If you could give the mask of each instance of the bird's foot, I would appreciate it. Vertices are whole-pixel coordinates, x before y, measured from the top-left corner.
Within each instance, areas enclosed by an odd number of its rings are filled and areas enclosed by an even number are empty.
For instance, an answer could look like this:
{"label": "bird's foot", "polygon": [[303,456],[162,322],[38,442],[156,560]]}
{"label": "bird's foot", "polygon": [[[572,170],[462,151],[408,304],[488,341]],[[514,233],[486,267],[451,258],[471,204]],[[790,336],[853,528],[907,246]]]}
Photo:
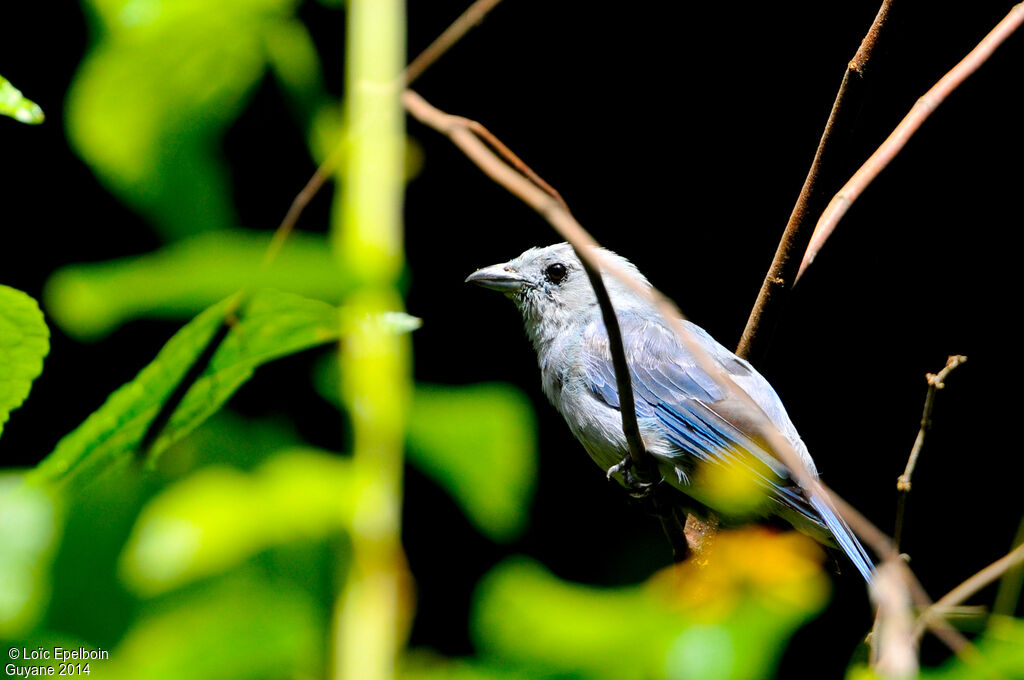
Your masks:
{"label": "bird's foot", "polygon": [[623,482],[626,487],[629,494],[635,498],[644,498],[650,495],[655,483],[641,481],[633,472],[631,458],[627,455],[618,463],[614,465],[607,470],[607,477],[610,481],[615,476],[620,475]]}

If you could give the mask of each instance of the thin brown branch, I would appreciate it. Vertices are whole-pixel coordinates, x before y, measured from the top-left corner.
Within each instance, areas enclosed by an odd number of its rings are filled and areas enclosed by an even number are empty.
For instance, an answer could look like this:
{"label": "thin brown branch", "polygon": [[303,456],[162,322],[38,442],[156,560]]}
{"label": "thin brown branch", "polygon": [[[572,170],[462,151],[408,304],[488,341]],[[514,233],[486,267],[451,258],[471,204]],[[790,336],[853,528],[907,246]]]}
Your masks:
{"label": "thin brown branch", "polygon": [[[449,114],[433,106],[412,90],[405,90],[403,103],[411,115],[424,124],[447,136],[458,148],[488,176],[545,218],[553,228],[575,248],[584,262],[590,257],[591,264],[615,277],[653,304],[694,357],[700,367],[745,408],[744,412],[755,435],[767,442],[768,446],[790,470],[805,491],[824,499],[848,522],[853,530],[886,559],[898,560],[898,556],[890,539],[862,515],[830,490],[806,469],[793,447],[761,410],[707,355],[683,324],[677,323],[683,317],[673,303],[656,289],[643,286],[614,263],[603,257],[597,243],[575,219],[562,201],[554,197],[508,164],[475,135],[464,118]],[[943,620],[932,626],[933,632],[956,651],[968,646],[968,642]],[[911,593],[919,607],[926,607],[932,603],[910,569],[903,563],[903,571]],[[677,537],[669,535],[673,546],[677,546]],[[679,522],[665,522],[664,526],[675,525]]]}
{"label": "thin brown branch", "polygon": [[[480,23],[501,0],[476,0],[439,36],[405,68],[396,83],[396,87],[408,86],[418,78],[474,27]],[[292,201],[284,217],[275,230],[263,260],[263,267],[268,266],[274,261],[293,230],[299,218],[311,201],[335,171],[348,146],[346,138],[336,145]]]}
{"label": "thin brown branch", "polygon": [[[931,606],[932,601],[916,576],[896,549],[891,539],[841,497],[831,492],[819,481],[818,483],[829,496],[842,517],[847,521],[858,536],[880,556],[883,562],[899,565],[907,589],[916,607],[923,610]],[[943,619],[939,619],[929,622],[929,630],[953,651],[959,655],[970,654],[971,645],[967,639]]]}
{"label": "thin brown branch", "polygon": [[542,180],[531,170],[524,172],[519,170],[526,165],[502,143],[489,133],[486,142],[476,134],[484,126],[463,117],[450,115],[434,107],[412,90],[405,90],[403,101],[408,111],[421,122],[444,134],[489,176],[548,219],[575,249],[595,291],[608,334],[620,401],[624,433],[628,442],[630,459],[634,468],[640,473],[641,481],[651,481],[656,473],[656,462],[645,450],[637,423],[631,381],[616,315],[600,274],[600,270],[610,266],[594,249],[597,245],[576,221],[561,196]]}
{"label": "thin brown branch", "polygon": [[875,621],[870,638],[871,646],[870,664],[880,677],[894,680],[916,678],[919,668],[917,644],[912,635],[914,622],[911,610],[911,599],[901,570],[897,563],[887,562],[878,566],[875,579],[870,588],[871,598],[876,607]]}
{"label": "thin brown branch", "polygon": [[919,639],[925,628],[931,626],[935,620],[943,618],[945,612],[950,608],[961,603],[977,592],[997,579],[1004,573],[1018,565],[1024,564],[1024,545],[1020,545],[1003,557],[984,568],[960,584],[920,614],[914,635]]}
{"label": "thin brown branch", "polygon": [[1024,21],[1024,2],[1014,6],[1009,12],[973,50],[919,99],[905,117],[882,144],[832,199],[818,220],[797,274],[797,281],[813,261],[839,222],[851,206],[869,185],[903,148],[907,142],[936,108],[968,77],[976,71],[991,55]]}
{"label": "thin brown branch", "polygon": [[[408,111],[419,121],[445,135],[489,176],[547,219],[574,248],[594,288],[609,336],[609,346],[612,356],[624,433],[628,444],[629,458],[641,482],[651,482],[656,478],[657,464],[645,450],[637,422],[630,375],[616,315],[600,274],[601,270],[611,271],[618,268],[600,256],[596,243],[575,219],[560,195],[544,182],[535,182],[536,172],[523,173],[517,167],[526,165],[509,151],[500,155],[494,149],[508,149],[504,144],[494,144],[493,134],[486,142],[476,134],[483,127],[463,117],[448,114],[434,107],[412,90],[405,90],[403,101]],[[660,513],[677,558],[681,555],[680,544],[686,541],[683,527]],[[517,160],[515,165],[510,164],[509,157]]]}
{"label": "thin brown branch", "polygon": [[561,204],[565,210],[569,212],[569,207],[559,192],[542,178],[526,164],[498,138],[479,122],[466,118],[462,118],[466,126],[475,134],[488,144],[506,162]]}
{"label": "thin brown branch", "polygon": [[481,22],[491,10],[499,4],[502,0],[477,0],[469,7],[439,36],[408,65],[404,72],[404,82],[407,87],[418,78],[432,65],[472,29]]}
{"label": "thin brown branch", "polygon": [[[1008,570],[1002,577],[992,609],[993,614],[1009,616],[1013,616],[1020,598],[1022,587],[1024,583],[1024,566],[1020,565]],[[1012,544],[1014,548],[1024,544],[1024,517],[1022,517]]]}
{"label": "thin brown branch", "polygon": [[[628,285],[637,293],[654,304],[684,345],[689,349],[705,372],[712,376],[744,406],[757,431],[795,474],[809,493],[828,493],[806,470],[792,446],[771,423],[760,409],[707,355],[679,320],[683,317],[674,304],[658,291],[640,284],[616,265],[602,256],[597,243],[575,219],[560,198],[556,198],[504,161],[476,136],[465,118],[446,113],[433,106],[412,90],[407,90],[402,98],[406,108],[417,120],[445,135],[487,175],[540,214],[575,248],[585,266],[602,269]],[[624,422],[628,420],[626,401],[632,397],[630,382],[619,379],[628,377],[628,370],[621,373],[616,365],[617,380]],[[641,442],[629,445],[631,457],[638,466],[646,464]],[[634,433],[626,431],[627,439]],[[622,341],[610,343],[613,347]],[[596,290],[600,299],[604,295]]]}
{"label": "thin brown branch", "polygon": [[811,216],[819,214],[825,204],[824,169],[830,169],[836,164],[838,133],[849,128],[851,119],[863,98],[863,81],[866,68],[888,17],[893,0],[884,0],[853,58],[848,64],[821,137],[813,160],[744,330],[736,352],[740,356],[755,361],[764,352],[795,279],[798,263],[797,254],[805,250],[811,234]]}
{"label": "thin brown branch", "polygon": [[898,550],[901,543],[906,501],[911,488],[911,479],[924,444],[926,434],[930,428],[935,396],[937,391],[945,387],[945,380],[953,370],[965,362],[968,357],[961,355],[953,355],[948,357],[946,364],[937,374],[926,374],[926,379],[928,386],[918,433],[909,456],[904,473],[897,479],[897,489],[899,493],[893,542]]}
{"label": "thin brown branch", "polygon": [[274,232],[270,243],[264,255],[263,266],[267,267],[275,260],[284,244],[290,236],[301,214],[326,182],[332,175],[344,152],[345,146],[342,142],[336,146],[321,165],[316,170],[299,193],[294,198],[286,214]]}

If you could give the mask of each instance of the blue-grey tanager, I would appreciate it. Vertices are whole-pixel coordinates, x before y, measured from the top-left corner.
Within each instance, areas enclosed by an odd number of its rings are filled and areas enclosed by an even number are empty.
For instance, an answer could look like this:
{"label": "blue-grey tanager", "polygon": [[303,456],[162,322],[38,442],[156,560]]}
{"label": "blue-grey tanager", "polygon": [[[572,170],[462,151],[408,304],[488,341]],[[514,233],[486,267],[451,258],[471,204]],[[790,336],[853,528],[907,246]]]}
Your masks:
{"label": "blue-grey tanager", "polygon": [[[744,415],[757,407],[792,445],[810,475],[817,475],[812,459],[773,388],[749,363],[729,351],[699,327],[685,320],[680,322],[706,358],[695,357],[690,345],[683,343],[648,300],[606,272],[602,276],[619,320],[636,403],[636,412],[645,449],[656,459],[662,479],[725,518],[775,514],[822,542],[840,547],[869,582],[873,566],[861,544],[825,498],[805,491]],[[572,247],[564,243],[530,250],[507,262],[477,270],[465,280],[503,293],[517,304],[539,359],[543,390],[594,461],[625,485],[627,447],[606,330],[593,288]],[[651,284],[629,261],[605,249],[600,254],[646,288]],[[716,378],[701,368],[710,361],[754,402],[736,398]],[[739,491],[752,489],[757,499],[750,503]]]}

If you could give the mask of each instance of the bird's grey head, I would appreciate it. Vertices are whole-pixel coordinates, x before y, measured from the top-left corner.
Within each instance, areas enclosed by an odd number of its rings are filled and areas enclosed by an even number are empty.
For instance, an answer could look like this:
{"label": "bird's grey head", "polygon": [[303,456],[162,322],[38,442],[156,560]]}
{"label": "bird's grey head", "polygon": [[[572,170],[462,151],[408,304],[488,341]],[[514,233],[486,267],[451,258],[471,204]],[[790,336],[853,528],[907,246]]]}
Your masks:
{"label": "bird's grey head", "polygon": [[[542,248],[531,248],[512,260],[480,269],[469,276],[466,281],[503,293],[514,301],[523,315],[527,331],[537,348],[555,335],[576,324],[590,323],[594,314],[600,314],[595,293],[578,257],[569,243],[560,243]],[[627,286],[611,275],[602,272],[602,278],[617,311],[621,311],[647,304]],[[642,274],[626,259],[608,250],[599,249],[603,260],[612,262],[645,286],[650,285]]]}

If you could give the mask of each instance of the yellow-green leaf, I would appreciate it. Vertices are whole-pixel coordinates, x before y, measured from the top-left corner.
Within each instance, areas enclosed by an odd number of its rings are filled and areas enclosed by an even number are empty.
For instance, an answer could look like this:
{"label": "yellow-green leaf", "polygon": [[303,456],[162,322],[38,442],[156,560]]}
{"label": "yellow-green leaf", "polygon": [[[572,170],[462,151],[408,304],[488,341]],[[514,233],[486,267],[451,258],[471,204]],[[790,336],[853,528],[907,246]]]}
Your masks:
{"label": "yellow-green leaf", "polygon": [[242,230],[226,230],[196,236],[173,243],[153,253],[98,263],[74,265],[58,270],[47,283],[45,297],[46,308],[63,330],[81,339],[99,339],[128,320],[142,318],[175,319],[187,318],[244,287],[266,287],[336,302],[347,288],[347,279],[339,270],[324,237],[299,233],[292,234],[270,266],[261,265],[271,239],[269,234]]}
{"label": "yellow-green leaf", "polygon": [[309,595],[293,586],[243,573],[145,610],[109,655],[109,661],[93,662],[94,677],[122,680],[257,680],[265,678],[323,678],[325,633],[325,615]]}
{"label": "yellow-green leaf", "polygon": [[42,372],[43,360],[49,350],[49,332],[36,301],[25,293],[0,284],[0,435],[11,411],[22,405],[28,395],[33,381]]}
{"label": "yellow-green leaf", "polygon": [[32,124],[38,124],[43,122],[44,116],[42,109],[36,104],[23,96],[23,94],[6,79],[0,76],[0,115],[11,117],[23,123]]}
{"label": "yellow-green leaf", "polygon": [[320,538],[347,526],[357,482],[350,476],[348,462],[334,455],[312,450],[293,450],[277,454],[251,474],[223,466],[204,468],[168,488],[149,501],[140,514],[120,559],[121,577],[133,591],[143,596],[153,596],[197,579],[221,572],[271,546],[308,537]]}
{"label": "yellow-green leaf", "polygon": [[[259,290],[247,297],[232,314],[235,299],[225,300],[202,313],[173,336],[155,358],[136,378],[113,393],[103,406],[74,431],[61,440],[54,451],[29,475],[36,482],[68,482],[76,479],[89,480],[111,466],[131,460],[148,435],[152,439],[147,454],[156,455],[196,427],[219,408],[246,381],[260,364],[334,340],[338,337],[340,322],[337,308],[325,303],[273,290]],[[202,369],[157,434],[149,431],[158,414],[194,368]],[[224,337],[204,366],[198,366],[211,344],[220,334]]]}
{"label": "yellow-green leaf", "polygon": [[29,487],[24,484],[21,475],[6,474],[0,477],[0,638],[15,639],[38,623],[44,612],[49,599],[51,587],[50,572],[51,561],[57,545],[62,525],[58,503],[54,497],[44,489]]}
{"label": "yellow-green leaf", "polygon": [[[248,97],[268,68],[268,36],[284,23],[293,34],[305,29],[291,18],[297,0],[236,0],[213,2],[201,0],[90,0],[86,3],[97,21],[96,40],[79,67],[67,97],[67,126],[70,143],[111,191],[152,220],[166,235],[179,236],[232,226],[236,220],[231,200],[230,183],[220,150],[220,138],[244,108]],[[283,51],[307,50],[291,60],[310,65],[307,40],[275,41],[273,47],[278,62]],[[310,77],[311,88],[320,78]]]}
{"label": "yellow-green leaf", "polygon": [[409,423],[409,461],[448,491],[475,525],[492,538],[506,540],[515,536],[525,527],[534,489],[537,469],[536,425],[532,408],[527,398],[517,388],[504,384],[484,384],[449,386],[419,384],[416,388]]}

